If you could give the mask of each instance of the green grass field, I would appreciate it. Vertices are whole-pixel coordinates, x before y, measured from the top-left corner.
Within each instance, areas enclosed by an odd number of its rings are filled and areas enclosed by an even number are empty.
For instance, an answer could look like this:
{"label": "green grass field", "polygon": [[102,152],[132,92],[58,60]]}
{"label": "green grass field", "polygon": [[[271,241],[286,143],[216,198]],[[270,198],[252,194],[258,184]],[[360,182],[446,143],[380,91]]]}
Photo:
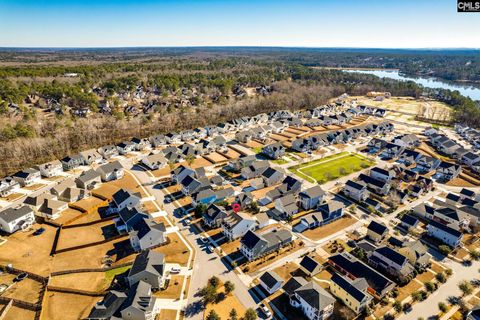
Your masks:
{"label": "green grass field", "polygon": [[345,152],[343,152],[338,154],[326,157],[321,159],[288,168],[290,171],[303,178],[310,181],[320,183],[324,183],[352,173],[374,165],[374,162],[358,154]]}

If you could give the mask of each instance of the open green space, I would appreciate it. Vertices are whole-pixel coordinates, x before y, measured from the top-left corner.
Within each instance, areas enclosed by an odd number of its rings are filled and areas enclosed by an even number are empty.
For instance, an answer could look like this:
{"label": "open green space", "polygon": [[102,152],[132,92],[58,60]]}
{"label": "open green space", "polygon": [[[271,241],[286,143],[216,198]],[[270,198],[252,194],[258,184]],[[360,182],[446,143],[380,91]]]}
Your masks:
{"label": "open green space", "polygon": [[310,162],[290,167],[289,170],[295,174],[309,181],[320,183],[324,183],[352,173],[368,167],[373,166],[375,162],[363,156],[353,153],[343,152],[338,154],[330,156]]}

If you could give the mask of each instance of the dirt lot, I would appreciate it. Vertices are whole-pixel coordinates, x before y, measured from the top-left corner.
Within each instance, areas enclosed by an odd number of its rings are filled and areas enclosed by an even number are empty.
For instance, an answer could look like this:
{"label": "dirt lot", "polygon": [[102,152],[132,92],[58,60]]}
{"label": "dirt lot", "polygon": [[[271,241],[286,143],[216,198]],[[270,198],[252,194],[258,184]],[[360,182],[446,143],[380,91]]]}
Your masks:
{"label": "dirt lot", "polygon": [[214,164],[220,163],[228,161],[228,158],[227,158],[220,154],[216,152],[203,156],[206,159],[210,162]]}
{"label": "dirt lot", "polygon": [[433,261],[432,264],[431,268],[434,272],[439,273],[440,273],[444,272],[445,268],[444,268],[439,264]]}
{"label": "dirt lot", "polygon": [[95,242],[104,240],[112,237],[117,234],[115,227],[112,221],[105,221],[93,225],[62,229],[58,242],[57,249],[69,248],[76,246]]}
{"label": "dirt lot", "polygon": [[222,154],[224,156],[230,159],[236,159],[240,157],[242,155],[231,148],[229,147],[228,146],[228,150],[227,152]]}
{"label": "dirt lot", "polygon": [[127,171],[125,171],[125,175],[122,179],[111,181],[104,184],[107,185],[111,185],[119,188],[123,188],[131,190],[133,192],[139,192],[143,198],[147,196],[141,187],[134,178],[132,174]]}
{"label": "dirt lot", "polygon": [[20,320],[18,319],[25,320],[31,320],[35,319],[35,312],[20,308],[12,306],[9,310],[4,319],[2,320]]}
{"label": "dirt lot", "polygon": [[64,224],[70,220],[77,217],[84,215],[85,214],[80,211],[72,208],[68,208],[63,211],[62,211],[61,215],[57,220],[56,218],[55,222],[60,224]]}
{"label": "dirt lot", "polygon": [[24,301],[32,303],[38,303],[42,289],[42,284],[32,279],[28,278],[20,282],[14,283],[13,280],[16,276],[12,274],[2,274],[0,277],[0,283],[10,285],[12,286],[2,294],[2,297],[13,298]]}
{"label": "dirt lot", "polygon": [[165,167],[155,170],[151,171],[154,176],[157,177],[162,177],[169,176],[171,171],[171,168],[169,166],[165,166]]}
{"label": "dirt lot", "polygon": [[435,278],[435,274],[434,273],[430,271],[427,271],[421,274],[417,275],[416,279],[423,283],[425,283],[431,281]]}
{"label": "dirt lot", "polygon": [[38,183],[36,184],[35,184],[28,186],[23,187],[24,190],[35,191],[47,185],[39,183]]}
{"label": "dirt lot", "polygon": [[245,268],[248,268],[248,272],[250,273],[254,272],[271,264],[277,260],[289,255],[298,250],[303,246],[299,243],[304,243],[297,239],[293,241],[291,245],[288,245],[282,248],[281,248],[279,252],[274,252],[268,255],[257,260],[252,261],[248,263],[246,263],[241,266],[242,270],[245,270]]}
{"label": "dirt lot", "polygon": [[275,272],[282,278],[286,281],[288,281],[291,277],[295,275],[295,277],[299,273],[303,273],[300,268],[296,263],[290,262],[288,262],[283,265],[274,269],[273,271]]}
{"label": "dirt lot", "polygon": [[100,207],[107,205],[107,202],[99,198],[92,196],[91,196],[70,204],[70,207],[81,211],[86,213],[90,213],[95,211],[96,210]]}
{"label": "dirt lot", "polygon": [[175,319],[178,311],[176,310],[166,309],[162,309],[159,314],[158,316],[157,314],[156,320],[168,320]]}
{"label": "dirt lot", "polygon": [[180,297],[182,286],[184,280],[184,276],[177,275],[173,275],[170,280],[169,283],[168,287],[164,290],[156,292],[153,296],[164,299],[177,299]]}
{"label": "dirt lot", "polygon": [[[46,225],[35,224],[33,230],[25,232],[20,231],[13,234],[7,238],[7,242],[2,245],[0,249],[0,264],[13,264],[14,267],[24,270],[31,271],[35,270],[35,273],[46,276],[50,273],[50,271],[53,259],[50,255],[51,250],[56,230],[56,228]],[[39,236],[32,236],[33,231],[41,227],[45,228],[45,232]]]}
{"label": "dirt lot", "polygon": [[[85,318],[90,312],[95,303],[101,300],[101,297],[92,297],[80,295],[55,292],[47,292],[47,297],[43,309],[42,318],[52,320],[76,320]],[[73,300],[76,303],[72,303]]]}
{"label": "dirt lot", "polygon": [[357,222],[356,218],[350,217],[345,217],[323,226],[314,229],[310,229],[303,232],[303,235],[309,238],[314,241],[324,238],[346,228],[347,228]]}
{"label": "dirt lot", "polygon": [[119,190],[120,188],[111,184],[105,183],[107,184],[103,184],[99,187],[91,191],[93,195],[103,199],[111,199],[113,194]]}
{"label": "dirt lot", "polygon": [[0,197],[0,200],[7,201],[14,201],[22,197],[23,196],[25,195],[21,193],[13,193],[8,196],[6,197]]}
{"label": "dirt lot", "polygon": [[170,243],[166,245],[153,249],[154,251],[164,253],[165,257],[167,263],[177,263],[183,266],[187,265],[189,254],[188,249],[176,233],[171,233],[167,235],[170,240]]}
{"label": "dirt lot", "polygon": [[111,282],[111,279],[107,279],[105,272],[89,272],[87,273],[80,273],[70,274],[55,276],[51,278],[50,285],[59,287],[63,287],[94,292],[99,291],[107,290]]}
{"label": "dirt lot", "polygon": [[85,268],[98,268],[102,267],[102,258],[107,255],[111,256],[115,263],[121,263],[133,261],[135,257],[130,246],[128,239],[124,240],[121,239],[103,244],[57,254],[55,256],[53,263],[52,271],[58,271]]}
{"label": "dirt lot", "polygon": [[247,143],[243,143],[241,144],[249,148],[261,148],[265,145],[257,141],[253,140],[250,141],[246,142]]}
{"label": "dirt lot", "polygon": [[418,290],[422,288],[423,286],[419,283],[418,282],[413,280],[414,281],[411,281],[406,285],[404,287],[400,287],[398,288],[399,294],[396,300],[401,301],[410,296],[413,292]]}
{"label": "dirt lot", "polygon": [[[238,316],[241,317],[245,314],[246,309],[235,296],[236,295],[232,294],[227,295],[224,300],[216,304],[208,304],[205,309],[204,314],[204,320],[213,308],[217,313],[221,319],[229,319],[229,314],[232,309],[236,309]],[[218,292],[224,292],[223,286],[218,288]]]}
{"label": "dirt lot", "polygon": [[226,254],[230,254],[239,250],[240,246],[240,239],[236,239],[236,240],[228,242],[226,242],[220,246],[221,250]]}
{"label": "dirt lot", "polygon": [[479,185],[477,185],[472,183],[460,177],[458,177],[447,182],[445,185],[449,186],[458,187],[475,187]]}
{"label": "dirt lot", "polygon": [[154,202],[152,201],[147,201],[142,203],[143,205],[144,210],[148,213],[153,213],[158,211],[157,207],[156,207]]}
{"label": "dirt lot", "polygon": [[213,163],[206,159],[202,157],[198,157],[200,158],[196,158],[191,165],[191,168],[194,169],[203,167],[212,166]]}

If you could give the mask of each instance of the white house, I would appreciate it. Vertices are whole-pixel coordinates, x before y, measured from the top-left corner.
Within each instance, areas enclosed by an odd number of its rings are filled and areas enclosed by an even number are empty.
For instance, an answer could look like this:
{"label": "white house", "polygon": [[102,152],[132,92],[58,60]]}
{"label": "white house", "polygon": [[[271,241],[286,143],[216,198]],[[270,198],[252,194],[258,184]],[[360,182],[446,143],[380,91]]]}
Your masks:
{"label": "white house", "polygon": [[329,318],[333,313],[335,298],[322,288],[315,282],[312,281],[304,285],[294,291],[294,295],[290,299],[290,304],[302,310],[306,317],[311,320],[323,320]]}
{"label": "white house", "polygon": [[343,190],[346,195],[358,201],[364,201],[368,198],[369,194],[369,192],[366,184],[360,181],[356,182],[351,180],[348,180],[345,184],[344,188]]}
{"label": "white house", "polygon": [[52,177],[60,175],[63,171],[63,167],[61,162],[59,160],[55,160],[50,162],[49,162],[38,166],[38,170],[40,171],[41,176],[49,178]]}
{"label": "white house", "polygon": [[20,207],[14,208],[8,208],[0,211],[0,224],[1,230],[5,232],[10,234],[18,230],[23,230],[29,228],[35,221],[33,210],[29,207],[24,205]]}
{"label": "white house", "polygon": [[461,231],[455,229],[442,224],[436,221],[432,220],[427,226],[427,234],[440,240],[446,244],[454,248],[460,245],[463,235]]}
{"label": "white house", "polygon": [[257,224],[255,219],[248,216],[240,212],[238,213],[233,212],[223,221],[222,225],[223,229],[223,233],[226,235],[229,240],[234,240],[243,236],[249,231],[254,230]]}
{"label": "white house", "polygon": [[279,290],[282,286],[284,282],[282,278],[276,273],[273,271],[265,271],[259,278],[260,285],[271,295],[272,294]]}

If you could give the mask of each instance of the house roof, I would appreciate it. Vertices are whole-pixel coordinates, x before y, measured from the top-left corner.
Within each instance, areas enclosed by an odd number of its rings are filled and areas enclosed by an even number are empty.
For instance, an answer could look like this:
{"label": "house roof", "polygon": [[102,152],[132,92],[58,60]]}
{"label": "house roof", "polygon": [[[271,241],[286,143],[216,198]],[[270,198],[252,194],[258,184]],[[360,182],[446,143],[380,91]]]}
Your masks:
{"label": "house roof", "polygon": [[295,277],[290,278],[282,287],[285,292],[289,295],[290,295],[294,294],[297,289],[307,284],[309,282],[302,277],[297,277],[293,276]]}
{"label": "house roof", "polygon": [[352,180],[348,180],[345,184],[345,185],[357,190],[361,190],[365,188],[367,186],[361,181],[356,182]]}
{"label": "house roof", "polygon": [[257,244],[258,243],[263,240],[264,241],[262,238],[252,231],[250,230],[245,233],[245,235],[241,238],[241,242],[246,248],[251,249],[253,249]]}
{"label": "house roof", "polygon": [[132,226],[132,230],[129,235],[137,235],[138,238],[141,239],[148,234],[151,241],[156,242],[160,239],[162,239],[164,234],[167,231],[163,222],[159,223],[156,222],[152,219],[143,217],[140,219]]}
{"label": "house roof", "polygon": [[307,255],[301,260],[300,265],[301,266],[306,270],[311,273],[315,271],[317,268],[321,266],[319,263]]}
{"label": "house roof", "polygon": [[102,301],[97,302],[91,311],[87,318],[88,319],[108,319],[114,315],[127,298],[127,296],[125,293],[114,290],[110,290],[105,296]]}
{"label": "house roof", "polygon": [[368,229],[378,234],[383,235],[386,231],[387,233],[388,229],[383,223],[379,223],[373,220],[372,220],[368,226],[367,229]]}
{"label": "house roof", "polygon": [[399,265],[403,265],[407,260],[407,258],[401,254],[394,250],[389,247],[384,246],[386,247],[381,247],[375,250],[375,252],[392,261]]}
{"label": "house roof", "polygon": [[352,297],[359,302],[363,301],[367,295],[366,290],[368,287],[367,281],[363,278],[358,278],[353,281],[347,278],[336,273],[334,273],[330,281],[337,285],[345,291]]}
{"label": "house roof", "polygon": [[302,197],[310,198],[311,199],[324,196],[325,195],[325,191],[318,185],[315,186],[310,188],[309,188],[301,192],[300,195]]}
{"label": "house roof", "polygon": [[459,238],[462,236],[462,232],[458,230],[452,228],[448,226],[442,224],[434,220],[431,220],[429,224],[430,227],[430,225],[447,233],[457,238]]}
{"label": "house roof", "polygon": [[78,180],[79,181],[83,183],[87,183],[87,182],[100,178],[100,174],[96,171],[93,169],[89,169],[91,170],[85,171],[77,178]]}
{"label": "house roof", "polygon": [[112,197],[114,201],[116,204],[120,204],[121,203],[127,199],[132,196],[134,196],[138,198],[142,198],[141,197],[140,193],[134,193],[131,191],[127,189],[121,189],[114,193]]}
{"label": "house roof", "polygon": [[401,220],[401,222],[410,226],[413,226],[417,224],[419,220],[415,217],[411,215],[408,214],[404,214],[400,220]]}
{"label": "house roof", "polygon": [[164,254],[154,251],[150,250],[146,250],[137,255],[131,268],[128,274],[128,277],[131,277],[144,271],[146,271],[160,277],[164,275],[165,269],[165,258]]}
{"label": "house roof", "polygon": [[336,301],[334,297],[332,296],[325,290],[316,283],[312,281],[295,290],[295,294],[302,298],[304,301],[317,310],[322,310]]}
{"label": "house roof", "polygon": [[318,210],[325,213],[329,214],[345,207],[343,203],[335,200],[332,200],[318,207]]}
{"label": "house roof", "polygon": [[119,161],[114,161],[109,163],[108,163],[101,166],[96,170],[100,172],[100,173],[109,174],[109,173],[123,169],[123,167]]}
{"label": "house roof", "polygon": [[266,271],[260,276],[259,280],[264,284],[270,289],[274,287],[277,283],[283,283],[283,279],[276,273],[273,271]]}
{"label": "house roof", "polygon": [[13,222],[14,221],[25,216],[25,215],[29,214],[33,212],[31,208],[27,206],[20,206],[22,207],[14,208],[11,207],[0,211],[0,219],[1,219],[7,223]]}

